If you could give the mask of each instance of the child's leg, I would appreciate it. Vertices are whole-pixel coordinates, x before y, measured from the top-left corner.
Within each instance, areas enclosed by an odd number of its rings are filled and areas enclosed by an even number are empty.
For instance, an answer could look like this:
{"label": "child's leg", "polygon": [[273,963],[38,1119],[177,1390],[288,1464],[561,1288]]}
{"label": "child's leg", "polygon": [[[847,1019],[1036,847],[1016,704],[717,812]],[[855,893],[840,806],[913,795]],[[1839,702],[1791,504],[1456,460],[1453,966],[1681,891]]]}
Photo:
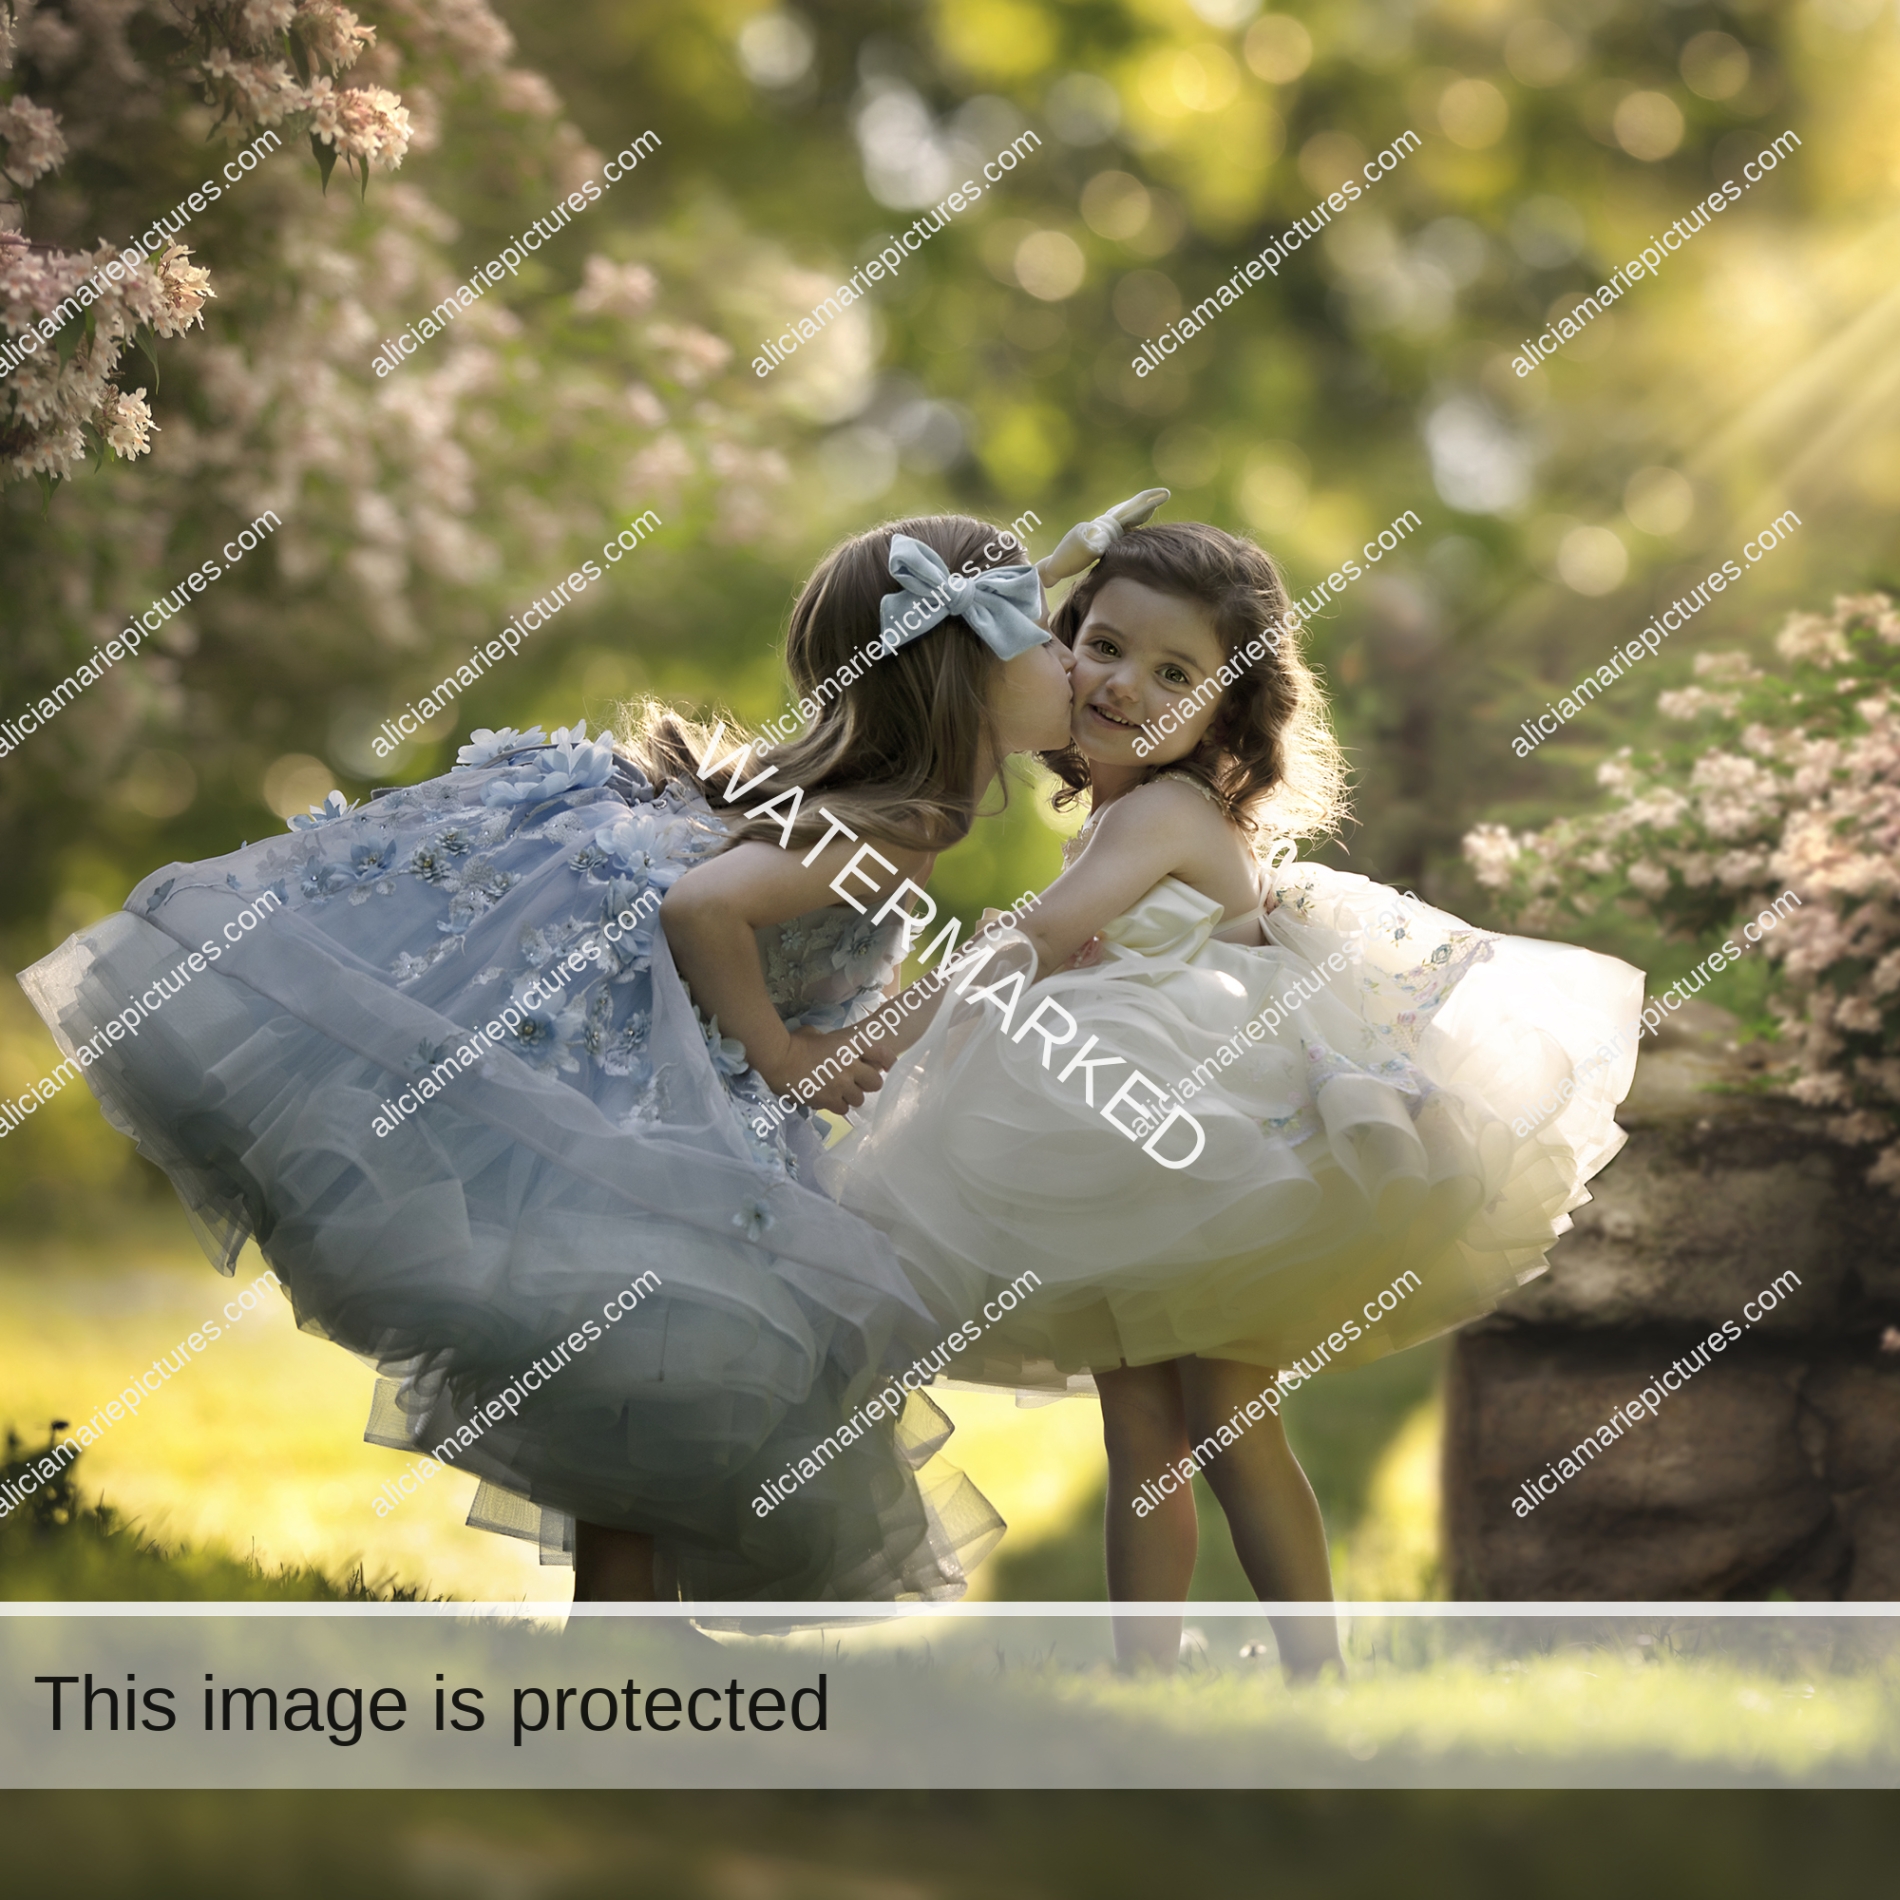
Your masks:
{"label": "child's leg", "polygon": [[[1331,1601],[1333,1593],[1325,1535],[1317,1501],[1287,1442],[1279,1418],[1269,1414],[1209,1462],[1204,1472],[1228,1519],[1236,1552],[1250,1583],[1262,1601]],[[1202,1443],[1244,1403],[1256,1396],[1263,1380],[1260,1368],[1218,1359],[1190,1358],[1179,1361],[1188,1437]],[[1286,1672],[1295,1678],[1313,1675],[1326,1663],[1340,1663],[1335,1620],[1328,1618],[1271,1618]]]}
{"label": "child's leg", "polygon": [[574,1601],[615,1601],[648,1602],[662,1600],[657,1586],[654,1541],[649,1535],[576,1521]]}
{"label": "child's leg", "polygon": [[[1175,1362],[1097,1373],[1109,1470],[1105,1524],[1108,1588],[1113,1601],[1180,1601],[1186,1598],[1196,1556],[1198,1529],[1192,1491],[1184,1484],[1143,1516],[1133,1509],[1144,1479],[1152,1483],[1187,1454],[1186,1416]],[[1124,1668],[1145,1664],[1171,1669],[1179,1656],[1180,1618],[1116,1619],[1114,1633],[1118,1664]]]}

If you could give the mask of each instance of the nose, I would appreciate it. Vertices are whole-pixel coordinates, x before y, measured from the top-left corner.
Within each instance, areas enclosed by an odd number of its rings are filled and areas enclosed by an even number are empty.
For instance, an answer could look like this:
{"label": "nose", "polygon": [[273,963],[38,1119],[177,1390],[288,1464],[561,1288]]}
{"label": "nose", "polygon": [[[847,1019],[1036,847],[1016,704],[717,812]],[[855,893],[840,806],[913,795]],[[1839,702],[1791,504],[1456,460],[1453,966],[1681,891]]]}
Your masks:
{"label": "nose", "polygon": [[1075,665],[1075,658],[1072,648],[1060,640],[1053,640],[1051,644],[1065,672],[1072,673]]}

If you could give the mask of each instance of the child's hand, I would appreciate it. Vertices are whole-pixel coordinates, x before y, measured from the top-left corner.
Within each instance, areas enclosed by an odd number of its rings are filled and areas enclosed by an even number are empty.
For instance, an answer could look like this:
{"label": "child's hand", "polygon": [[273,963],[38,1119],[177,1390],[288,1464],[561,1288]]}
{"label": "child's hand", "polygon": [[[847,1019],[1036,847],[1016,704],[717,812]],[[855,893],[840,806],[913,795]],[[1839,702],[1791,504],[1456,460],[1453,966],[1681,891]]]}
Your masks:
{"label": "child's hand", "polygon": [[1070,970],[1090,967],[1100,962],[1103,954],[1104,940],[1098,935],[1089,938],[1080,946],[1059,966],[1058,970]]}
{"label": "child's hand", "polygon": [[1130,527],[1144,523],[1159,505],[1169,498],[1169,489],[1149,489],[1109,509],[1105,514],[1071,528],[1051,553],[1035,565],[1045,589],[1086,570]]}
{"label": "child's hand", "polygon": [[[800,1030],[790,1032],[788,1051],[784,1061],[763,1077],[776,1094],[790,1094],[812,1108],[842,1114],[861,1105],[867,1096],[881,1088],[884,1073],[896,1053],[877,1044],[858,1045],[851,1032],[823,1034]],[[824,1069],[823,1083],[808,1095],[794,1085]]]}

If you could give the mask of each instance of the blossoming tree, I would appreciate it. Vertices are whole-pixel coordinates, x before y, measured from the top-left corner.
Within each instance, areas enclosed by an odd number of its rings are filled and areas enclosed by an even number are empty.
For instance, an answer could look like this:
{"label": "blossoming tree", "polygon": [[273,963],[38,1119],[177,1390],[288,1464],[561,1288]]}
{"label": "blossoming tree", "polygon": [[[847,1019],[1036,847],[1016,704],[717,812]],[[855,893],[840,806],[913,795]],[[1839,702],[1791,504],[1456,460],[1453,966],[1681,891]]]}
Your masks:
{"label": "blossoming tree", "polygon": [[[713,206],[689,233],[654,222],[648,168],[667,164],[664,146],[506,282],[440,327],[427,349],[379,379],[375,354],[602,165],[543,77],[516,64],[512,36],[484,0],[381,0],[373,29],[330,0],[125,0],[77,9],[1,0],[0,271],[0,478],[0,566],[8,574],[10,639],[0,659],[0,711],[36,701],[141,609],[171,593],[163,627],[133,664],[114,667],[0,766],[0,815],[20,845],[0,914],[37,919],[64,880],[63,853],[147,855],[150,810],[185,811],[193,793],[127,805],[125,774],[153,756],[196,793],[205,831],[179,847],[220,849],[233,805],[254,812],[266,766],[278,755],[320,752],[336,765],[341,701],[359,700],[368,729],[519,602],[575,566],[636,511],[656,508],[672,541],[742,544],[797,533],[804,516],[781,508],[794,432],[777,391],[756,392],[721,332],[745,336],[790,303],[781,253]],[[205,203],[182,237],[140,256],[102,234],[145,230],[264,130],[284,146]],[[667,559],[663,548],[617,568],[593,612],[643,596]],[[239,564],[218,556],[237,530],[270,509],[283,526]],[[201,596],[177,585],[205,560],[225,571]],[[25,343],[86,285],[92,296],[35,345]],[[536,656],[513,662],[510,691],[525,686]]]}
{"label": "blossoming tree", "polygon": [[1695,663],[1696,684],[1659,695],[1658,711],[1688,733],[1654,753],[1624,747],[1598,768],[1611,808],[1515,836],[1502,825],[1479,825],[1464,840],[1475,875],[1526,928],[1555,929],[1566,906],[1584,914],[1619,900],[1678,936],[1723,931],[1788,889],[1802,901],[1761,945],[1777,977],[1772,1003],[1790,1057],[1782,1085],[1799,1102],[1833,1111],[1827,1126],[1836,1139],[1877,1149],[1869,1179],[1900,1193],[1900,609],[1886,593],[1837,597],[1830,613],[1794,613],[1775,640],[1781,667],[1765,672],[1740,653],[1701,653]]}
{"label": "blossoming tree", "polygon": [[[128,343],[177,336],[201,321],[210,276],[177,241],[118,253],[103,239],[89,252],[36,243],[16,228],[0,230],[0,323],[8,334],[13,372],[0,407],[0,478],[68,476],[85,458],[88,438],[123,459],[147,452],[153,424],[144,386],[128,392],[113,383]],[[399,165],[410,139],[409,116],[394,94],[378,86],[337,88],[333,75],[352,66],[376,35],[333,0],[178,0],[162,10],[178,27],[177,76],[197,83],[219,112],[218,127],[241,133],[282,125],[306,129],[325,180],[338,159],[359,171],[366,188],[371,168]],[[64,119],[74,119],[80,148],[96,147],[118,129],[107,106],[112,78],[148,77],[132,48],[133,9],[91,12],[76,25],[38,0],[13,0],[0,14],[0,83],[22,66],[48,79],[77,68],[88,83],[67,114],[38,102],[19,86],[0,105],[0,176],[21,195],[62,165],[70,153]]]}

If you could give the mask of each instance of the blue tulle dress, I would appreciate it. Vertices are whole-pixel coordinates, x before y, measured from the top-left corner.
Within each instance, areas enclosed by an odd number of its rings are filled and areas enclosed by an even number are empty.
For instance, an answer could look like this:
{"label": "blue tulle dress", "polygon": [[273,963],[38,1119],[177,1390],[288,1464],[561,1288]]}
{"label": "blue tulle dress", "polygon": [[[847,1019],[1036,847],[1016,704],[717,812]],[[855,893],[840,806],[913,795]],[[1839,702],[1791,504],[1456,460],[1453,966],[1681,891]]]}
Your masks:
{"label": "blue tulle dress", "polygon": [[[855,1600],[953,1596],[1004,1528],[979,1492],[935,1454],[950,1426],[923,1396],[827,1455],[819,1472],[761,1518],[754,1499],[939,1335],[880,1235],[808,1184],[823,1137],[805,1114],[760,1134],[767,1092],[738,1045],[699,1017],[673,965],[657,915],[659,893],[721,844],[722,823],[685,784],[660,788],[586,730],[479,734],[450,774],[346,809],[339,794],[287,836],[151,874],[116,914],[77,934],[20,979],[70,1059],[78,1051],[105,1114],[170,1176],[213,1263],[228,1273],[249,1236],[284,1281],[301,1327],[338,1342],[383,1372],[368,1438],[427,1452],[478,1421],[498,1392],[589,1322],[596,1336],[453,1460],[482,1477],[469,1522],[538,1541],[549,1561],[571,1552],[574,1518],[654,1535],[688,1599]],[[757,934],[772,1002],[790,1026],[839,1028],[875,1007],[895,966],[897,918],[881,930],[839,905]],[[159,1005],[120,1041],[98,1033],[140,995]],[[494,1047],[470,1036],[505,1010],[518,1018]],[[602,1312],[645,1271],[656,1276],[616,1319]]]}

